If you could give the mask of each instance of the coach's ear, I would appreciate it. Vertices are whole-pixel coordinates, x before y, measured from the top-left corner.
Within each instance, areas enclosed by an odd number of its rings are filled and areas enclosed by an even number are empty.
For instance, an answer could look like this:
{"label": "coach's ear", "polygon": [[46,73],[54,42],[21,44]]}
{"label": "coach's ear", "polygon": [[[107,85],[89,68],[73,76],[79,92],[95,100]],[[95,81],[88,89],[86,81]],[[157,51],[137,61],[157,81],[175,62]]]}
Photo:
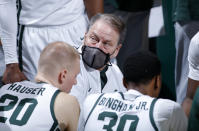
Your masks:
{"label": "coach's ear", "polygon": [[83,39],[83,44],[86,45],[85,41],[88,33],[89,32],[85,32]]}
{"label": "coach's ear", "polygon": [[111,58],[115,58],[118,54],[122,46],[122,44],[121,44],[117,45],[117,46],[115,50],[111,56],[109,57]]}

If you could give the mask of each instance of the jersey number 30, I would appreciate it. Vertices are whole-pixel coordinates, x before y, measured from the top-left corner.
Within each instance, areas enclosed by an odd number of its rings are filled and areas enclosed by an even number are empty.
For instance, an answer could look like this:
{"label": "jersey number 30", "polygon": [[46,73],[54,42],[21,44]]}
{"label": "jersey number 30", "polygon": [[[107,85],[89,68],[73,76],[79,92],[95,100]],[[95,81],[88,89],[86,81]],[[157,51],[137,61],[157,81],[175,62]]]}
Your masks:
{"label": "jersey number 30", "polygon": [[[120,119],[117,129],[117,131],[123,131],[124,129],[125,124],[127,120],[133,120],[130,125],[129,131],[135,131],[138,123],[139,119],[136,115],[132,115],[124,114]],[[100,120],[104,121],[105,117],[111,118],[111,119],[108,125],[104,125],[103,128],[104,129],[106,129],[108,131],[112,131],[112,127],[114,127],[117,122],[118,118],[117,114],[114,112],[105,112],[107,111],[100,113],[98,117],[98,120]]]}
{"label": "jersey number 30", "polygon": [[[10,119],[9,120],[10,124],[21,126],[26,124],[30,117],[37,104],[38,103],[36,99],[30,98],[27,98],[20,100],[18,105],[17,105],[15,109],[11,115]],[[0,99],[0,103],[5,103],[7,99],[8,101],[9,99],[9,103],[8,105],[0,106],[0,112],[8,111],[13,109],[17,103],[18,102],[18,98],[19,97],[8,94],[3,95]],[[22,110],[27,103],[28,105],[28,106],[24,112],[24,115],[19,119],[17,119],[17,118]],[[0,122],[5,123],[8,118],[1,116],[0,117]]]}

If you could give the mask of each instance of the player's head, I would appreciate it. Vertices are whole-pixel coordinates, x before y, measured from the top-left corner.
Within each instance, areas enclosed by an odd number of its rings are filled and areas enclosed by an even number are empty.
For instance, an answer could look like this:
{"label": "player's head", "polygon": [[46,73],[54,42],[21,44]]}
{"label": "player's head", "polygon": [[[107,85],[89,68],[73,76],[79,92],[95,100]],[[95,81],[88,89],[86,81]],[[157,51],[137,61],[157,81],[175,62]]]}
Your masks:
{"label": "player's head", "polygon": [[[84,41],[84,45],[83,52],[89,53],[85,58],[84,60],[84,55],[83,57],[83,61],[90,66],[96,69],[99,69],[105,66],[109,60],[109,58],[113,58],[116,57],[121,47],[120,36],[120,34],[122,34],[124,30],[124,24],[121,20],[121,19],[114,15],[110,14],[97,14],[91,18],[90,24],[88,30],[88,31],[85,35]],[[89,58],[89,60],[87,56],[91,56]],[[96,65],[95,67],[95,63],[96,61]],[[94,66],[92,65],[93,63],[94,65]],[[94,56],[96,57],[91,57]]]}
{"label": "player's head", "polygon": [[80,57],[78,53],[73,47],[66,43],[60,42],[55,42],[46,46],[42,52],[40,56],[38,67],[38,72],[36,77],[36,81],[42,81],[47,82],[59,88],[61,88],[59,89],[68,93],[69,92],[73,85],[77,83],[76,78],[80,71]]}
{"label": "player's head", "polygon": [[159,94],[161,86],[161,78],[160,74],[161,70],[161,65],[159,59],[155,55],[150,52],[146,51],[139,51],[129,56],[126,60],[124,64],[124,84],[127,89],[128,89],[132,88],[137,90],[144,94],[151,95],[149,96],[157,97]]}

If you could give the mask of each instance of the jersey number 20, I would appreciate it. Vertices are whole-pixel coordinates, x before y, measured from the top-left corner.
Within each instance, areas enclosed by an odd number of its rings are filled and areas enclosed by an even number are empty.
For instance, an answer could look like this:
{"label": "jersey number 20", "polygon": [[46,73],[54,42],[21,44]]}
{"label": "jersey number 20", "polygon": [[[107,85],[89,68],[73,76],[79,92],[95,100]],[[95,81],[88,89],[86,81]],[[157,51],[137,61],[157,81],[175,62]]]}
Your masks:
{"label": "jersey number 20", "polygon": [[[30,98],[26,98],[21,100],[20,99],[19,103],[12,114],[9,120],[10,124],[21,126],[26,124],[30,117],[37,104],[38,103],[36,99]],[[10,101],[8,105],[2,106],[0,106],[0,112],[4,111],[8,111],[14,108],[14,107],[17,103],[18,101],[18,97],[13,95],[7,94],[3,95],[0,99],[0,103],[5,103],[7,99],[8,100]],[[26,109],[27,110],[23,112],[25,112],[21,119],[19,121],[17,118],[22,110],[26,104],[30,104],[29,105]],[[8,118],[1,116],[0,117],[0,122],[5,123]]]}

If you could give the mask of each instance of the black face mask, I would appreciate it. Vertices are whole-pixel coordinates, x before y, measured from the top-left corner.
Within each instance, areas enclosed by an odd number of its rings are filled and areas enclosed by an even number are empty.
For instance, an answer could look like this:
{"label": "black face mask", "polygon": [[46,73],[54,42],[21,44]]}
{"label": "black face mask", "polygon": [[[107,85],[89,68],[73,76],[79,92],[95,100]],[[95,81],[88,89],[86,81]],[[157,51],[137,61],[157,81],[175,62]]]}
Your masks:
{"label": "black face mask", "polygon": [[107,63],[110,59],[110,55],[105,53],[100,49],[95,47],[91,47],[84,45],[82,48],[82,58],[85,64],[86,64],[90,67],[95,69],[99,69],[103,67],[103,66],[107,64]]}

